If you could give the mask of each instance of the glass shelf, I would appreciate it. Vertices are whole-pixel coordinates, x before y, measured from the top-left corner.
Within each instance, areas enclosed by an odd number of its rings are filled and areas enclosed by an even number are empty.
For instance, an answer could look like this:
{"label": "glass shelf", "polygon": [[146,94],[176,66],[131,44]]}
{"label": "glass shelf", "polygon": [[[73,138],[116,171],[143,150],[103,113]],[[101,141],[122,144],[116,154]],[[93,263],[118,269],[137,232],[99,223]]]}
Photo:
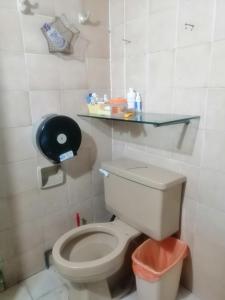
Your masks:
{"label": "glass shelf", "polygon": [[200,119],[200,116],[181,115],[175,114],[169,114],[147,113],[137,113],[133,116],[126,118],[122,115],[114,115],[108,116],[95,114],[87,113],[81,113],[77,116],[83,117],[99,119],[117,121],[127,122],[131,122],[141,124],[149,124],[158,127],[172,125],[180,124],[184,124],[188,125],[192,119],[193,120]]}

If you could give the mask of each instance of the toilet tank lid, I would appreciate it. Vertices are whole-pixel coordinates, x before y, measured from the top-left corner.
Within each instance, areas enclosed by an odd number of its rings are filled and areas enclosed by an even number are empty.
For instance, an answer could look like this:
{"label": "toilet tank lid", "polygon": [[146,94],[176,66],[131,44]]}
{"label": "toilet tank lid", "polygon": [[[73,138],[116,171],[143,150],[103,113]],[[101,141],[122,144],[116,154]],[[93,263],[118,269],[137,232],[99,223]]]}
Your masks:
{"label": "toilet tank lid", "polygon": [[178,173],[168,170],[149,164],[125,158],[123,158],[113,161],[103,162],[101,167],[110,173],[124,178],[138,183],[153,188],[160,190],[165,190],[176,185],[181,184],[186,181],[186,177]]}

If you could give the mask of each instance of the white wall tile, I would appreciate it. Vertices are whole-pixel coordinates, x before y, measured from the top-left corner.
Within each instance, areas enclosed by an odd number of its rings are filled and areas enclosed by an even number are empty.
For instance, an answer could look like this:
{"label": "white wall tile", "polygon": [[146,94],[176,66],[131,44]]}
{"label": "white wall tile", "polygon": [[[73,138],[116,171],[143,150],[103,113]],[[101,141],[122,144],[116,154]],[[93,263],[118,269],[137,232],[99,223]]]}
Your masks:
{"label": "white wall tile", "polygon": [[21,19],[23,35],[25,52],[28,53],[33,53],[48,54],[49,52],[48,43],[41,30],[41,28],[44,24],[45,23],[51,23],[53,20],[53,18],[37,15],[22,15]]}
{"label": "white wall tile", "polygon": [[90,58],[89,60],[88,58],[88,75],[89,89],[105,89],[109,88],[109,64],[108,60],[104,59],[94,59]]}
{"label": "white wall tile", "polygon": [[225,21],[224,17],[225,7],[225,2],[222,0],[217,0],[216,3],[216,13],[215,26],[214,39],[217,40],[221,40],[225,38]]}
{"label": "white wall tile", "polygon": [[149,89],[147,98],[146,109],[148,112],[163,113],[167,113],[171,112],[172,105],[172,101],[173,89],[171,88],[162,87],[156,88],[152,87],[154,88]]}
{"label": "white wall tile", "polygon": [[[22,52],[23,50],[23,44],[22,35],[19,18],[17,12],[12,10],[8,9],[1,8],[0,13],[0,37],[1,35],[0,44],[0,50],[6,50]],[[7,23],[7,30],[5,30],[5,27]]]}
{"label": "white wall tile", "polygon": [[2,150],[1,152],[2,158],[5,163],[21,161],[35,157],[36,153],[32,144],[32,127],[19,127],[15,128],[0,129],[1,143]]}
{"label": "white wall tile", "polygon": [[181,0],[180,2],[178,30],[178,46],[184,46],[191,45],[204,42],[209,42],[211,38],[212,32],[213,16],[215,1],[213,0]]}
{"label": "white wall tile", "polygon": [[108,26],[109,24],[109,0],[94,0],[96,1],[90,0],[84,0],[84,6],[86,10],[91,12],[92,14],[92,21],[95,22],[100,22],[101,25]]}
{"label": "white wall tile", "polygon": [[24,192],[33,189],[37,187],[36,168],[36,161],[34,160],[27,160],[15,163],[11,163],[4,166],[3,175],[4,173],[6,188],[6,192],[8,195],[12,195]]}
{"label": "white wall tile", "polygon": [[213,45],[213,53],[211,70],[210,81],[210,86],[215,87],[225,87],[225,62],[224,54],[225,48],[225,41],[218,41],[220,42],[215,42]]}
{"label": "white wall tile", "polygon": [[120,25],[113,27],[113,30],[111,30],[111,36],[110,34],[111,40],[111,47],[110,49],[111,53],[111,57],[112,61],[114,59],[123,58],[124,54],[125,44],[123,40],[124,38],[124,26],[120,24]]}
{"label": "white wall tile", "polygon": [[52,55],[27,54],[26,53],[27,67],[28,67],[29,85],[30,90],[55,90],[60,89],[60,75],[59,58],[56,57]]}
{"label": "white wall tile", "polygon": [[224,131],[225,129],[225,89],[209,89],[207,100],[206,119],[206,128],[220,131]]}
{"label": "white wall tile", "polygon": [[172,51],[161,51],[163,52],[153,53],[149,55],[149,73],[148,84],[149,88],[172,87],[173,83],[174,61],[174,52]]}
{"label": "white wall tile", "polygon": [[145,14],[147,14],[147,0],[138,0],[140,1],[132,0],[125,0],[125,13],[126,21],[128,21],[130,20],[144,17]]}
{"label": "white wall tile", "polygon": [[1,91],[0,94],[0,108],[1,106],[0,115],[0,128],[15,127],[26,126],[31,125],[31,120],[29,102],[28,92],[18,91]]}
{"label": "white wall tile", "polygon": [[[146,27],[146,19],[144,16],[143,18],[139,18],[131,21],[126,24],[125,31],[125,39],[129,41],[126,45],[126,55],[127,57],[138,56],[145,54],[147,49],[147,40],[146,36],[147,32]],[[142,32],[142,34],[139,33]]]}
{"label": "white wall tile", "polygon": [[5,75],[1,77],[0,85],[0,89],[5,90],[27,90],[27,76],[25,66],[25,61],[24,56],[23,54],[8,52],[0,51],[0,74],[4,74]]}
{"label": "white wall tile", "polygon": [[115,90],[123,89],[125,88],[124,71],[124,60],[122,59],[117,59],[119,60],[114,60],[111,64],[111,88]]}
{"label": "white wall tile", "polygon": [[17,0],[1,0],[0,3],[0,7],[3,8],[12,9],[16,10],[17,8]]}
{"label": "white wall tile", "polygon": [[177,4],[178,1],[176,0],[168,0],[166,1],[162,0],[149,0],[150,13],[151,12],[153,12],[166,9],[171,8],[175,8]]}
{"label": "white wall tile", "polygon": [[[53,0],[38,0],[38,8],[34,9],[33,12],[34,13],[40,15],[51,16],[55,16],[54,5],[55,1]],[[31,5],[36,3],[35,0],[30,0]]]}
{"label": "white wall tile", "polygon": [[84,89],[88,88],[88,84],[87,77],[88,77],[87,70],[87,66],[85,62],[81,62],[76,60],[61,60],[60,65],[60,78],[61,88],[64,89]]}
{"label": "white wall tile", "polygon": [[147,60],[145,55],[136,57],[128,58],[127,57],[126,64],[126,89],[130,88],[130,87],[135,89],[136,90],[141,91],[141,92],[145,90],[146,82],[145,83],[146,77],[146,64]]}
{"label": "white wall tile", "polygon": [[206,130],[205,133],[204,150],[203,154],[202,163],[203,167],[209,168],[215,170],[225,171],[225,158],[224,154],[225,148],[225,136],[224,132],[218,132],[210,130]]}
{"label": "white wall tile", "polygon": [[209,57],[210,55],[210,45],[208,44],[192,47],[179,49],[177,52],[176,63],[176,80],[175,84],[179,87],[206,87],[208,82]]}
{"label": "white wall tile", "polygon": [[175,9],[171,9],[169,10],[160,11],[158,12],[150,15],[149,18],[149,34],[148,32],[149,38],[149,46],[148,48],[150,52],[154,52],[162,50],[170,50],[174,48],[175,47],[176,27],[176,11]]}
{"label": "white wall tile", "polygon": [[116,25],[123,23],[124,23],[124,0],[110,0],[110,27],[111,29]]}
{"label": "white wall tile", "polygon": [[29,93],[30,99],[30,106],[31,110],[32,122],[33,124],[38,121],[44,116],[48,114],[59,114],[60,112],[60,91],[32,91]]}

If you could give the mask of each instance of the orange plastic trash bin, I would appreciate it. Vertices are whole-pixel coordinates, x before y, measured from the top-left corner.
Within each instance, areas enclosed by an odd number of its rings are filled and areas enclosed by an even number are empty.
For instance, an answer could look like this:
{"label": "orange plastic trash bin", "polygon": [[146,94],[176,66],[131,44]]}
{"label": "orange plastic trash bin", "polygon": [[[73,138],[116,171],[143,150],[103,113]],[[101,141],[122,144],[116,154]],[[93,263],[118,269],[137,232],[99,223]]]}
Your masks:
{"label": "orange plastic trash bin", "polygon": [[138,300],[175,300],[177,295],[183,262],[188,253],[188,247],[186,243],[172,237],[162,241],[147,240],[135,250],[132,256],[133,266],[133,270],[136,277]]}

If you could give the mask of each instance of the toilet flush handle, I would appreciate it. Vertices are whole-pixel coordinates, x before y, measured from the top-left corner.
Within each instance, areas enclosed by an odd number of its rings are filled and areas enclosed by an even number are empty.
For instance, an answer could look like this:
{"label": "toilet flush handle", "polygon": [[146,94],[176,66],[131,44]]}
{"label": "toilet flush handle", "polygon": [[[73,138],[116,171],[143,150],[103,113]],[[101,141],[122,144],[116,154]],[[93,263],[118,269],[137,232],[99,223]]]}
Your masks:
{"label": "toilet flush handle", "polygon": [[99,171],[104,177],[109,177],[109,172],[108,172],[105,170],[100,168]]}

